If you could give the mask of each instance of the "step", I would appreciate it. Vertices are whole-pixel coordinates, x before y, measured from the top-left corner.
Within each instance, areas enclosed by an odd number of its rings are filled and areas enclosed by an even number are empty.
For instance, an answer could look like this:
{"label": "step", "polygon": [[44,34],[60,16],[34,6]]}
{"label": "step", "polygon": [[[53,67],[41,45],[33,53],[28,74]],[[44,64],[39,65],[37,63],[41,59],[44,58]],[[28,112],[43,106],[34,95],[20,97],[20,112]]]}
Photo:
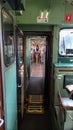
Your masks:
{"label": "step", "polygon": [[37,110],[42,109],[43,106],[39,105],[40,106],[34,105],[28,105],[28,109],[39,109]]}
{"label": "step", "polygon": [[40,114],[44,113],[44,109],[42,105],[28,105],[26,112],[27,113],[34,113],[35,114],[40,113],[38,114],[42,113]]}
{"label": "step", "polygon": [[43,95],[29,95],[28,103],[34,103],[32,104],[37,103],[38,104],[43,103]]}

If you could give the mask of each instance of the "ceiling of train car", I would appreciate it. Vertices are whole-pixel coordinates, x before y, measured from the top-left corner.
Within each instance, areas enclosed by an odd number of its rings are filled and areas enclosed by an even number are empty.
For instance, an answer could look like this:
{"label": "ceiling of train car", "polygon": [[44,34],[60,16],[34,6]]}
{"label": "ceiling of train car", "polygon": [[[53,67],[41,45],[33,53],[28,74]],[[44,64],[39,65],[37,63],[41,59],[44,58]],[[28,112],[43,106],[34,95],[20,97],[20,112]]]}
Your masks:
{"label": "ceiling of train car", "polygon": [[72,5],[73,5],[73,0],[64,0],[67,2]]}
{"label": "ceiling of train car", "polygon": [[32,3],[33,4],[38,3],[36,4],[40,3],[38,4],[42,3],[40,4],[46,3],[50,4],[52,2],[53,5],[55,3],[66,2],[72,5],[73,5],[73,0],[36,0],[38,1],[32,0],[21,0],[24,6],[25,6],[26,1],[28,5],[29,4]]}
{"label": "ceiling of train car", "polygon": [[28,6],[29,5],[32,5],[30,4],[35,5],[36,4],[40,6],[40,3],[42,5],[46,4],[47,6],[47,7],[51,5],[51,3],[54,4],[62,2],[66,2],[72,5],[73,5],[73,0],[36,0],[38,1],[32,0],[2,0],[4,1],[8,1],[8,2],[14,10],[21,10],[19,9],[25,10],[26,2]]}

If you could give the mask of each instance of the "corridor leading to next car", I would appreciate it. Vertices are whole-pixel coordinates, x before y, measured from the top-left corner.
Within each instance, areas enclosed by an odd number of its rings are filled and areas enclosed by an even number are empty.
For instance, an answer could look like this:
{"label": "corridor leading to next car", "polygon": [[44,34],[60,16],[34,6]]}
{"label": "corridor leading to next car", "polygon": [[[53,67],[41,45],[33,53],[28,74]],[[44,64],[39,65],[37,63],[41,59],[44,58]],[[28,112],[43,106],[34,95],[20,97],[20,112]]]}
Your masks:
{"label": "corridor leading to next car", "polygon": [[[52,119],[51,112],[50,108],[49,108],[45,110],[44,107],[44,106],[42,98],[39,98],[44,95],[44,81],[43,72],[42,67],[43,69],[43,64],[39,63],[38,64],[34,63],[33,63],[31,67],[31,75],[29,85],[27,92],[28,98],[28,103],[26,111],[24,113],[22,121],[20,119],[19,126],[19,130],[52,130]],[[39,108],[41,107],[42,104],[43,106],[43,108]],[[35,110],[34,108],[35,105]]]}
{"label": "corridor leading to next car", "polygon": [[31,69],[31,77],[44,77],[45,73],[45,64],[43,63],[39,63],[35,64],[37,63],[32,63],[31,66],[30,71]]}
{"label": "corridor leading to next car", "polygon": [[44,38],[44,39],[39,36],[37,38],[36,36],[33,40],[32,38],[30,39],[31,43],[30,49],[31,51],[30,67],[30,75],[29,84],[27,90],[27,98],[28,102],[27,104],[26,113],[35,113],[33,114],[39,113],[43,113],[44,111],[44,104],[43,106],[44,102],[44,86],[45,70],[45,52],[46,38]]}
{"label": "corridor leading to next car", "polygon": [[52,130],[52,117],[51,112],[49,109],[48,112],[43,113],[45,114],[24,114],[23,120],[21,122],[19,128],[19,130]]}
{"label": "corridor leading to next car", "polygon": [[[35,129],[41,130],[39,129],[46,130],[51,129],[50,127],[51,121],[50,108],[46,107],[49,105],[46,106],[46,103],[47,102],[48,103],[49,101],[48,97],[46,93],[46,90],[48,94],[48,92],[45,86],[45,80],[48,74],[47,71],[47,66],[49,61],[49,59],[47,63],[46,60],[46,54],[49,58],[49,54],[47,53],[46,52],[46,48],[48,52],[48,44],[46,40],[47,40],[47,36],[30,36],[26,37],[26,60],[27,82],[28,85],[26,89],[26,96],[24,108],[24,111],[22,123],[20,125],[20,116],[19,119],[19,130],[24,130],[22,129],[29,130],[31,128],[33,130],[37,130]],[[45,98],[46,100],[47,101],[45,103]],[[46,47],[47,45],[47,49]],[[48,82],[47,80],[46,82]],[[49,45],[50,47],[50,44]]]}
{"label": "corridor leading to next car", "polygon": [[30,61],[30,77],[45,77],[45,58],[46,44],[46,37],[45,36],[41,37],[43,36],[33,36],[35,37],[31,37],[30,40],[31,45],[30,46],[30,52],[31,56]]}

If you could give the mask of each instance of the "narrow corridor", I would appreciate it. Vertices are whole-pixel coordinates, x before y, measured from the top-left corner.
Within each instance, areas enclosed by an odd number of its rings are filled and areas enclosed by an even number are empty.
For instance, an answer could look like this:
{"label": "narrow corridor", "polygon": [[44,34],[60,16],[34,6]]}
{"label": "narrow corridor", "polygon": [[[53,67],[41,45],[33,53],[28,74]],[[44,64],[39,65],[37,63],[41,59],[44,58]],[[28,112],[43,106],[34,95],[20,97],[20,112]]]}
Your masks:
{"label": "narrow corridor", "polygon": [[48,113],[46,112],[43,114],[24,114],[23,120],[21,121],[20,128],[19,130],[52,130],[51,126],[52,128],[51,121],[51,114],[49,110],[48,109]]}
{"label": "narrow corridor", "polygon": [[[27,90],[28,101],[27,105],[27,109],[24,113],[24,115],[22,121],[19,121],[19,130],[51,130],[51,115],[50,108],[47,109],[49,110],[45,110],[44,107],[44,82],[45,71],[44,62],[43,64],[39,63],[38,64],[34,63],[32,63],[31,68],[31,75],[29,83]],[[34,98],[33,100],[33,97],[39,97],[43,97],[41,100],[38,98],[38,99],[36,98],[36,99]],[[41,105],[42,107],[42,108],[38,110],[37,111],[37,106],[39,109]],[[37,99],[38,101],[38,102],[37,104]],[[35,105],[35,110],[34,108]],[[33,102],[34,99],[34,103]]]}

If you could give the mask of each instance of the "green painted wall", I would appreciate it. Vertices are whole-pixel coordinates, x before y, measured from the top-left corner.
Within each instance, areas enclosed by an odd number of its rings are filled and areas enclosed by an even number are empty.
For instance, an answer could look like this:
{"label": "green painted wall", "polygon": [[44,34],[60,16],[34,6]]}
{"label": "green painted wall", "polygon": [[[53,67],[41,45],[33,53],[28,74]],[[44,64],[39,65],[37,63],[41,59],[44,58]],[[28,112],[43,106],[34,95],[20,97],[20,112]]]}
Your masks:
{"label": "green painted wall", "polygon": [[[68,4],[68,3],[65,2],[65,0],[36,0],[38,1],[32,0],[26,0],[25,5],[25,10],[22,15],[19,15],[19,11],[16,11],[16,15],[15,20],[19,27],[24,31],[52,31],[53,39],[53,53],[52,66],[53,64],[53,63],[57,63],[58,61],[58,50],[59,34],[59,29],[64,26],[61,25],[69,26],[67,27],[72,26],[73,26],[73,18],[72,19],[72,21],[67,23],[65,21],[65,14],[70,13],[72,14],[72,17],[73,17],[73,6]],[[13,129],[16,119],[16,99],[15,92],[16,94],[15,82],[16,82],[14,78],[10,77],[10,75],[11,67],[9,70],[5,70],[5,78],[6,76],[5,80],[6,86],[5,85],[6,91],[6,112],[7,130],[17,130],[15,129],[17,128]],[[37,23],[37,16],[41,15],[40,14],[40,11],[44,11],[46,8],[48,12],[49,11],[50,11],[48,19],[48,23]],[[13,82],[14,85],[12,85],[11,86],[10,81],[9,82],[10,85],[8,86],[7,87],[8,77],[7,79],[6,74],[9,74],[9,76]],[[7,4],[4,5],[4,6],[14,13]],[[15,65],[12,67],[14,76],[15,77],[14,69],[16,71],[14,68],[15,68]],[[12,94],[13,92],[14,96],[9,93],[9,90]],[[28,54],[27,56],[27,61],[28,59]],[[29,66],[28,60],[27,63]],[[13,122],[11,125],[11,121]],[[62,85],[61,82],[60,85]],[[13,109],[13,110],[11,109],[12,107]],[[15,119],[15,121],[12,120]],[[52,78],[53,80],[53,77]],[[12,89],[12,92],[11,91]]]}
{"label": "green painted wall", "polygon": [[19,24],[18,23],[19,28],[20,28],[24,31],[52,31],[53,30],[53,26],[52,25],[48,25],[38,24],[21,24],[23,25]]}
{"label": "green painted wall", "polygon": [[14,128],[17,126],[14,126],[18,124],[16,124],[17,120],[17,95],[16,80],[16,64],[13,64],[7,68],[3,67],[5,68],[4,73],[5,84],[4,82],[5,85],[4,88],[5,86],[5,107],[6,121],[6,130],[18,130]]}
{"label": "green painted wall", "polygon": [[57,62],[58,56],[58,47],[59,35],[59,27],[58,26],[54,26],[53,31],[53,63]]}
{"label": "green painted wall", "polygon": [[5,117],[5,130],[17,130],[17,92],[16,77],[16,63],[13,64],[8,67],[7,68],[4,64],[3,55],[3,47],[2,34],[2,30],[1,15],[1,11],[2,7],[4,7],[8,10],[9,10],[10,13],[14,15],[14,12],[7,3],[3,3],[5,4],[0,4],[0,50],[2,53],[1,52],[2,56],[2,61],[3,77],[3,90],[4,94],[3,92],[4,99],[4,103]]}
{"label": "green painted wall", "polygon": [[[40,24],[38,23],[37,22],[37,16],[41,15],[40,14],[40,11],[44,11],[45,10],[49,11],[48,23],[42,23],[46,25],[47,24],[63,24],[67,23],[65,21],[65,15],[66,13],[70,13],[73,14],[73,6],[65,2],[65,0],[60,0],[62,1],[58,0],[39,0],[41,1],[37,0],[37,1],[32,0],[28,1],[30,0],[26,0],[25,5],[25,12],[24,10],[22,15],[17,15],[16,20],[18,25],[19,24]],[[70,23],[73,23],[73,17],[72,20]]]}

